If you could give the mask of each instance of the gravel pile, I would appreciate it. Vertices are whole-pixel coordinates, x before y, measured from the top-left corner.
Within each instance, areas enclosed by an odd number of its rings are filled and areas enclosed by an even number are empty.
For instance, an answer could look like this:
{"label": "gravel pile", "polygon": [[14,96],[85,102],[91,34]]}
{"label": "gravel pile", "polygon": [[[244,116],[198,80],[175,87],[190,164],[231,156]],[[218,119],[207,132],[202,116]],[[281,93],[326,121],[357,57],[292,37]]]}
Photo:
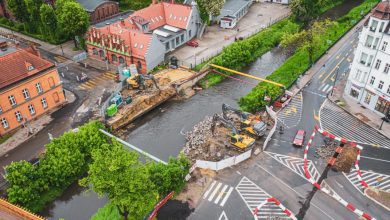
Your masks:
{"label": "gravel pile", "polygon": [[330,141],[326,143],[327,144],[320,147],[316,148],[316,155],[315,157],[319,158],[326,159],[332,156],[333,156],[334,153],[338,145],[338,143],[331,141]]}
{"label": "gravel pile", "polygon": [[191,149],[198,149],[204,147],[207,143],[208,145],[208,140],[212,135],[211,133],[212,117],[208,116],[207,115],[205,119],[194,126],[192,131],[189,131],[184,134],[187,141],[185,147],[185,153],[188,154]]}

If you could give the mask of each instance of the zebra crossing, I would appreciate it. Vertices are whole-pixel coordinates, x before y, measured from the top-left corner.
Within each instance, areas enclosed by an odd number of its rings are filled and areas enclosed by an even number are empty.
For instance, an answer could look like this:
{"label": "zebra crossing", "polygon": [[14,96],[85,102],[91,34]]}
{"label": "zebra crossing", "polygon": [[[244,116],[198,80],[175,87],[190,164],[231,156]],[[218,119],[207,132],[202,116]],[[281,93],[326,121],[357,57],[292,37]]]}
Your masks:
{"label": "zebra crossing", "polygon": [[328,93],[333,89],[333,86],[329,84],[325,84],[323,85],[317,90],[327,94]]}
{"label": "zebra crossing", "polygon": [[89,90],[95,87],[101,83],[101,82],[109,80],[115,80],[116,76],[117,75],[111,72],[105,72],[104,74],[94,77],[83,83],[78,86],[79,89],[85,90]]}
{"label": "zebra crossing", "polygon": [[227,200],[231,194],[234,188],[226,184],[214,180],[211,184],[207,190],[203,195],[203,199],[207,200],[208,201],[221,206],[222,207],[224,206]]}
{"label": "zebra crossing", "polygon": [[320,122],[322,129],[329,131],[337,136],[344,137],[348,139],[361,143],[374,144],[384,148],[390,149],[390,140],[378,132],[374,129],[352,116],[341,108],[334,104],[326,100],[323,106],[320,110]]}
{"label": "zebra crossing", "polygon": [[[236,187],[237,191],[251,212],[260,204],[267,199],[271,197],[271,196],[258,186],[246,177],[243,177],[239,183]],[[267,203],[262,207],[257,214],[257,219],[272,219],[276,217],[279,219],[290,219],[283,211],[280,207],[273,203]]]}
{"label": "zebra crossing", "polygon": [[[390,176],[384,174],[372,172],[373,171],[359,170],[361,171],[362,179],[370,186],[388,192],[390,192]],[[343,173],[344,175],[348,180],[357,190],[363,194],[364,191],[362,186],[358,178],[358,174],[357,174],[355,169],[352,169],[350,173],[349,174]]]}
{"label": "zebra crossing", "polygon": [[[306,179],[304,168],[304,159],[275,153],[267,151],[264,151],[265,153],[274,159],[300,176],[305,179]],[[307,169],[311,176],[312,176],[314,180],[318,181],[319,177],[321,176],[320,174],[311,160],[308,160]],[[326,188],[333,194],[338,194],[332,189],[331,189],[329,185],[324,181],[323,181],[321,186]]]}
{"label": "zebra crossing", "polygon": [[278,121],[283,124],[284,128],[290,128],[298,125],[301,119],[302,115],[302,107],[303,101],[302,92],[300,92],[292,98],[289,104],[278,113]]}
{"label": "zebra crossing", "polygon": [[68,60],[68,59],[62,56],[58,55],[57,55],[55,56],[54,57],[54,58],[57,62],[62,63]]}

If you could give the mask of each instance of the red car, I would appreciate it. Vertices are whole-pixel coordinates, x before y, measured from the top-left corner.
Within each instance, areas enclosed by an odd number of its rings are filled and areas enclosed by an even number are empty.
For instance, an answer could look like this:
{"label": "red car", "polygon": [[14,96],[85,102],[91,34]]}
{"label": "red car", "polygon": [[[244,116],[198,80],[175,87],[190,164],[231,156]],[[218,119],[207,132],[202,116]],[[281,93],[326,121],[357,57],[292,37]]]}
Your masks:
{"label": "red car", "polygon": [[186,43],[188,46],[194,47],[198,47],[199,45],[197,41],[193,40],[189,41]]}
{"label": "red car", "polygon": [[294,146],[303,147],[304,143],[305,137],[306,132],[303,130],[298,130],[293,141],[293,144]]}

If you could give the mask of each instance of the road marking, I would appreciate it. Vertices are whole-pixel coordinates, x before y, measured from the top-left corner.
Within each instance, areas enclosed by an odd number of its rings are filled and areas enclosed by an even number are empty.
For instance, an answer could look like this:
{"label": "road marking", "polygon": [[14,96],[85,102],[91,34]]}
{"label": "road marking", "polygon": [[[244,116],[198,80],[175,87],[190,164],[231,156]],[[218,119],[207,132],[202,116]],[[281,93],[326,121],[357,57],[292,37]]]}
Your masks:
{"label": "road marking", "polygon": [[326,92],[327,93],[329,93],[333,88],[333,86],[330,86]]}
{"label": "road marking", "polygon": [[337,68],[338,68],[341,63],[342,62],[346,59],[344,58],[340,60],[332,70],[322,81],[323,84],[327,79],[328,78],[331,76],[336,69]]}
{"label": "road marking", "polygon": [[313,112],[314,118],[316,121],[319,121],[319,117],[317,115],[315,110],[313,108]]}
{"label": "road marking", "polygon": [[238,171],[235,172],[240,175],[242,174]]}
{"label": "road marking", "polygon": [[219,218],[217,219],[220,220],[228,220],[228,219],[225,212],[223,210]]}
{"label": "road marking", "polygon": [[323,89],[320,91],[325,92],[329,86],[327,83],[324,88],[323,86]]}
{"label": "road marking", "polygon": [[364,158],[374,160],[385,162],[386,162],[390,163],[390,161],[388,160],[386,160],[375,158],[363,156],[359,156],[362,158]]}
{"label": "road marking", "polygon": [[[369,186],[388,192],[390,192],[390,175],[388,175],[380,173],[372,172],[373,171],[360,170],[362,178]],[[363,194],[364,190],[358,177],[355,169],[351,169],[350,173],[348,174],[347,174],[343,172],[343,174],[348,180],[359,192]]]}
{"label": "road marking", "polygon": [[[297,192],[296,190],[289,186],[289,185],[279,178],[263,167],[260,164],[256,163],[256,167],[257,166],[262,169],[274,178],[284,185],[289,189],[296,193],[299,197],[304,198],[305,198],[305,196]],[[327,212],[326,212],[320,208],[313,202],[311,204],[316,208],[319,210],[326,216],[330,219],[332,220],[336,220],[335,219],[328,215]]]}
{"label": "road marking", "polygon": [[[260,204],[265,200],[271,197],[270,195],[246,177],[244,176],[236,187],[238,193],[244,201],[247,206],[251,212]],[[257,219],[269,219],[269,217],[278,217],[283,218],[287,217],[287,216],[280,207],[273,203],[266,203],[259,211],[257,214]]]}
{"label": "road marking", "polygon": [[[220,203],[219,205],[223,207],[223,206],[226,202],[232,192],[234,188],[226,184],[214,180],[206,191],[203,196],[203,199],[208,199],[206,200],[210,202],[214,199],[215,195],[216,197],[213,203],[216,204]],[[222,186],[222,190],[221,188]],[[228,189],[229,187],[229,191]],[[221,200],[222,198],[222,202]]]}
{"label": "road marking", "polygon": [[312,91],[306,89],[302,91],[307,92],[312,94],[315,95],[325,98],[326,98],[326,96]]}
{"label": "road marking", "polygon": [[289,128],[294,127],[298,125],[302,117],[302,105],[303,101],[302,92],[300,92],[292,98],[289,104],[279,112],[278,113],[278,121],[283,124],[284,127]]}
{"label": "road marking", "polygon": [[[267,151],[264,151],[265,153],[280,163],[284,166],[295,172],[297,174],[306,180],[307,180],[304,170],[304,159],[275,153]],[[306,160],[308,161],[307,165],[307,169],[310,175],[311,176],[312,176],[314,180],[318,181],[319,177],[320,179],[320,174],[311,160]],[[324,180],[321,185],[323,187],[327,188],[330,192],[332,194],[337,194]]]}
{"label": "road marking", "polygon": [[222,208],[231,194],[234,188],[232,187],[230,187],[229,190],[224,198],[220,204],[221,207],[222,205]]}
{"label": "road marking", "polygon": [[340,55],[337,55],[336,58],[336,60],[340,58]]}

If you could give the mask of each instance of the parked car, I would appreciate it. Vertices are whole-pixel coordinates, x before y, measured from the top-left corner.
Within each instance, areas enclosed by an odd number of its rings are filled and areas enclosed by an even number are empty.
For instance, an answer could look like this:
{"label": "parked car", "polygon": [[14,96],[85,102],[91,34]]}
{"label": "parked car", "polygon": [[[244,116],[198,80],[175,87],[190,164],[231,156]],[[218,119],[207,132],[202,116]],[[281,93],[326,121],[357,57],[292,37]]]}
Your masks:
{"label": "parked car", "polygon": [[188,46],[194,47],[198,47],[199,45],[197,41],[193,40],[189,41],[186,43]]}
{"label": "parked car", "polygon": [[298,130],[293,141],[293,145],[299,147],[303,147],[305,139],[306,132],[303,130]]}

